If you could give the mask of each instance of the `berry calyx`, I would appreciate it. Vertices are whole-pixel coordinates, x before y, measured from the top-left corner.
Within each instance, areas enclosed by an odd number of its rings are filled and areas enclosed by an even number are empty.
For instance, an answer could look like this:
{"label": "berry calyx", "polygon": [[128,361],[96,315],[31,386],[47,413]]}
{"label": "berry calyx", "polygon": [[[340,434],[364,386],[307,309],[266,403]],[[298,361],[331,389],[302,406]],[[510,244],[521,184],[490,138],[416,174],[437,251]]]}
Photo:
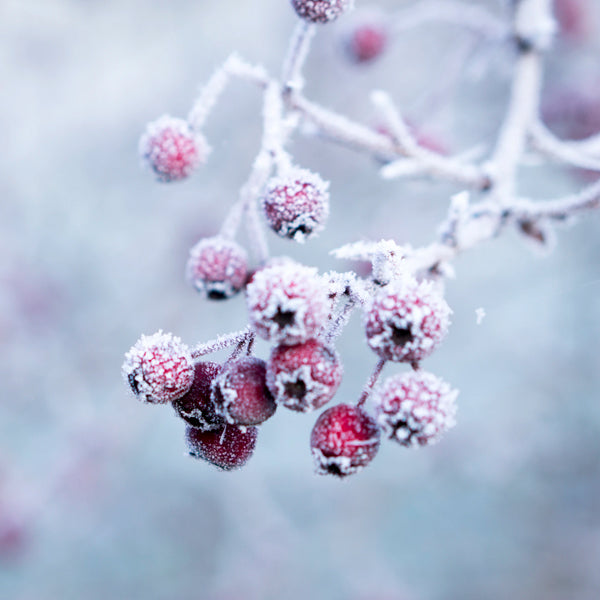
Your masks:
{"label": "berry calyx", "polygon": [[266,219],[270,227],[279,235],[299,242],[303,242],[323,229],[329,213],[329,202],[328,183],[324,181],[317,175],[305,169],[294,169],[281,176],[274,178],[269,182],[266,193],[263,199],[263,208]]}
{"label": "berry calyx", "polygon": [[328,23],[338,18],[343,13],[352,6],[352,0],[291,0],[293,6],[298,16],[312,23]]}
{"label": "berry calyx", "polygon": [[174,400],[172,404],[178,416],[194,427],[206,431],[224,426],[224,420],[216,412],[211,397],[211,386],[212,382],[221,370],[221,365],[213,362],[199,362],[195,366],[193,383],[188,392],[178,399]]}
{"label": "berry calyx", "polygon": [[258,335],[274,343],[291,345],[301,343],[317,336],[328,318],[329,306],[326,287],[315,269],[288,260],[256,271],[247,287],[247,302],[250,322]]}
{"label": "berry calyx", "polygon": [[326,346],[317,340],[310,340],[305,343],[291,346],[278,346],[274,348],[267,364],[267,385],[276,402],[298,412],[308,412],[321,407],[331,400],[335,394],[341,382],[343,369],[339,356],[335,350]]}
{"label": "berry calyx", "polygon": [[211,384],[212,398],[217,413],[230,423],[240,425],[258,425],[272,416],[276,409],[276,404],[266,385],[266,362],[254,357],[245,357],[227,363]]}
{"label": "berry calyx", "polygon": [[445,431],[455,426],[456,407],[455,402],[458,392],[450,387],[446,382],[431,373],[420,371],[414,371],[388,378],[379,389],[374,401],[377,421],[389,438],[406,447],[430,445],[436,443]]}
{"label": "berry calyx", "polygon": [[186,178],[201,164],[205,162],[209,152],[209,147],[203,135],[192,130],[190,126],[185,120],[165,115],[148,125],[139,143],[139,151],[142,158],[153,171],[160,182],[169,182],[182,180]]}
{"label": "berry calyx", "polygon": [[246,250],[234,241],[220,236],[215,236],[202,239],[192,247],[186,267],[186,278],[204,297],[214,300],[226,299],[236,294],[244,287],[248,271]]}
{"label": "berry calyx", "polygon": [[345,404],[339,404],[323,412],[316,421],[311,434],[311,449],[317,473],[334,475],[341,478],[356,473],[369,463],[376,456],[380,443],[380,430],[376,423],[362,408]]}
{"label": "berry calyx", "polygon": [[122,372],[132,391],[140,400],[150,403],[168,403],[182,396],[189,391],[194,379],[194,366],[189,348],[178,338],[169,333],[158,332],[149,336],[143,335],[133,347],[126,353],[124,362],[122,366]]}
{"label": "berry calyx", "polygon": [[451,311],[445,300],[430,283],[406,278],[394,281],[383,288],[374,298],[365,316],[365,327],[368,344],[380,357],[393,361],[417,363],[430,354],[439,344],[447,333]]}
{"label": "berry calyx", "polygon": [[186,441],[189,454],[195,458],[204,460],[225,471],[234,470],[244,465],[251,457],[255,448],[258,431],[257,427],[238,427],[234,425],[226,424],[217,429],[206,431],[188,425],[186,429]]}

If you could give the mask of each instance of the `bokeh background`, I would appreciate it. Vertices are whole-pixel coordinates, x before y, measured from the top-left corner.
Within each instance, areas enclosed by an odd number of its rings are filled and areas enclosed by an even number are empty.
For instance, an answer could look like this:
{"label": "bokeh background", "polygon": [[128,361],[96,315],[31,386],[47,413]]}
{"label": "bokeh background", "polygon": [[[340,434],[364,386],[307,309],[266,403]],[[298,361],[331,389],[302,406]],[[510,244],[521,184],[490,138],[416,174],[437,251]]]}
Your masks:
{"label": "bokeh background", "polygon": [[[162,186],[140,168],[136,147],[146,123],[164,113],[186,115],[201,83],[233,50],[277,73],[296,20],[287,0],[195,0],[1,0],[0,5],[0,419],[0,597],[15,600],[125,599],[238,600],[286,599],[363,600],[597,599],[600,595],[600,301],[600,243],[598,214],[557,230],[557,246],[551,253],[540,253],[512,232],[461,257],[446,292],[454,313],[450,336],[425,366],[460,389],[458,426],[433,448],[411,451],[386,443],[372,466],[345,482],[314,476],[307,441],[315,417],[282,410],[262,427],[255,456],[243,470],[224,474],[185,455],[182,425],[168,407],[143,406],[130,396],[119,375],[123,354],[144,333],[167,329],[192,344],[246,325],[243,297],[224,303],[203,302],[182,278],[188,249],[198,238],[215,233],[248,173],[260,136],[260,93],[245,83],[233,83],[208,122],[206,134],[214,150],[207,165],[187,183]],[[306,68],[307,95],[366,123],[378,124],[368,99],[371,88],[388,89],[421,133],[452,152],[491,142],[505,106],[512,54],[502,45],[482,43],[450,26],[432,26],[407,33],[370,66],[351,63],[343,43],[356,13],[319,32]],[[373,159],[300,135],[290,146],[298,162],[331,180],[332,206],[328,230],[303,248],[268,236],[273,254],[288,254],[322,269],[345,268],[328,255],[329,250],[352,240],[388,238],[417,245],[431,241],[455,188],[431,182],[380,181]],[[598,9],[591,0],[569,0],[564,30],[551,54],[545,85],[546,106],[564,134],[583,135],[600,129]],[[347,368],[338,399],[353,402],[376,360],[364,343],[357,313],[337,345]],[[522,172],[522,189],[536,198],[558,197],[586,183],[591,175],[532,163]],[[388,12],[409,3],[391,0],[377,5]],[[500,0],[484,3],[501,16],[507,6]],[[483,307],[487,316],[478,326],[475,311]],[[258,343],[257,355],[267,358],[268,346]]]}

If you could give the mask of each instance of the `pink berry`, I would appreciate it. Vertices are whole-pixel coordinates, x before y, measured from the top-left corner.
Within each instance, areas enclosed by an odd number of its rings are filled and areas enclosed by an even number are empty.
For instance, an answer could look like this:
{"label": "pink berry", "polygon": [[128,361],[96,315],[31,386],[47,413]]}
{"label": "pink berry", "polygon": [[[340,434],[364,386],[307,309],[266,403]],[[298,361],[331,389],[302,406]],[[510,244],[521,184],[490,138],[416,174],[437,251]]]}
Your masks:
{"label": "pink berry", "polygon": [[274,348],[267,365],[267,385],[277,403],[281,404],[295,411],[306,412],[319,408],[331,400],[336,392],[341,382],[343,369],[337,352],[316,340],[310,340],[305,343],[291,346],[278,346]]}
{"label": "pink berry", "polygon": [[239,427],[227,424],[217,429],[206,431],[188,425],[186,429],[186,441],[190,455],[194,457],[211,463],[222,470],[229,471],[243,466],[252,455],[255,447],[258,431],[257,427]]}
{"label": "pink berry", "polygon": [[194,132],[185,120],[164,115],[148,125],[146,130],[139,143],[139,152],[148,165],[155,173],[159,181],[168,182],[181,180],[186,178],[196,169],[198,165],[205,162],[209,151],[208,145],[204,137],[198,132]]}
{"label": "pink berry", "polygon": [[247,276],[247,252],[234,241],[218,236],[201,239],[190,251],[190,255],[186,267],[186,276],[189,282],[205,297],[215,300],[230,298],[244,287]]}
{"label": "pink berry", "polygon": [[327,23],[336,19],[353,4],[352,0],[291,0],[293,6],[298,16],[313,23]]}
{"label": "pink berry", "polygon": [[591,6],[589,0],[554,0],[554,7],[555,14],[559,27],[560,33],[566,37],[574,41],[583,40],[587,37],[591,30],[590,24],[593,23],[591,11]]}
{"label": "pink berry", "polygon": [[266,361],[253,357],[246,357],[232,361],[225,365],[219,374],[211,383],[212,397],[217,413],[231,423],[239,425],[257,425],[263,422],[273,415],[276,409],[276,404],[266,385]]}
{"label": "pink berry", "polygon": [[368,344],[379,356],[388,360],[404,362],[418,362],[429,355],[439,344],[445,336],[449,325],[450,309],[441,295],[433,288],[432,284],[425,282],[419,283],[411,279],[402,279],[390,283],[375,296],[366,314],[365,324]]}
{"label": "pink berry", "polygon": [[250,321],[258,335],[274,343],[291,345],[301,343],[317,336],[328,318],[329,310],[327,290],[316,269],[307,267],[291,261],[286,261],[257,271],[247,286],[247,302]]}
{"label": "pink berry", "polygon": [[307,170],[301,169],[295,169],[282,176],[274,178],[270,181],[263,201],[264,214],[270,226],[278,235],[301,242],[322,230],[329,213],[329,204],[328,183],[324,182],[319,176]]}
{"label": "pink berry", "polygon": [[374,400],[377,421],[389,438],[394,440],[404,446],[429,445],[438,441],[443,433],[454,426],[456,411],[455,400],[458,394],[450,385],[431,373],[414,371],[405,374],[392,376],[386,380],[378,391]]}
{"label": "pink berry", "polygon": [[200,362],[195,365],[194,382],[186,394],[172,402],[173,406],[178,416],[194,427],[204,430],[209,430],[224,426],[224,420],[216,413],[211,397],[211,384],[222,368],[220,364],[212,362]]}
{"label": "pink berry", "polygon": [[369,22],[371,23],[361,23],[355,26],[353,30],[349,33],[346,44],[350,58],[359,63],[370,62],[382,54],[388,42],[388,36],[386,28],[383,23]]}
{"label": "pink berry", "polygon": [[323,412],[316,421],[311,434],[311,447],[317,474],[330,474],[341,477],[353,474],[360,470],[374,458],[379,448],[380,440],[380,431],[375,421],[360,407],[343,404],[339,404]]}
{"label": "pink berry", "polygon": [[122,366],[122,372],[134,393],[140,400],[151,403],[168,403],[182,396],[189,391],[194,379],[194,366],[190,352],[187,346],[182,343],[180,339],[171,334],[160,331],[150,336],[142,335],[141,339],[126,353],[124,362]]}

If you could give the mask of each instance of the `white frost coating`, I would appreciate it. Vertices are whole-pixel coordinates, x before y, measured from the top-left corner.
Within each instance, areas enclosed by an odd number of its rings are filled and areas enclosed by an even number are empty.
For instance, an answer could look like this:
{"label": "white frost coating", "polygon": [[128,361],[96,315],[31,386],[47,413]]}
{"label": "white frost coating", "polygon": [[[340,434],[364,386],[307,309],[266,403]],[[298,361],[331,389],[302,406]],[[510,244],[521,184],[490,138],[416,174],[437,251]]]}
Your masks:
{"label": "white frost coating", "polygon": [[375,395],[375,412],[376,420],[388,437],[407,447],[430,445],[438,442],[442,435],[456,424],[456,399],[459,393],[447,383],[433,374],[421,370],[393,376],[387,379]]}
{"label": "white frost coating", "polygon": [[477,326],[481,324],[486,315],[485,309],[481,307],[480,307],[475,310],[476,316],[476,320]]}

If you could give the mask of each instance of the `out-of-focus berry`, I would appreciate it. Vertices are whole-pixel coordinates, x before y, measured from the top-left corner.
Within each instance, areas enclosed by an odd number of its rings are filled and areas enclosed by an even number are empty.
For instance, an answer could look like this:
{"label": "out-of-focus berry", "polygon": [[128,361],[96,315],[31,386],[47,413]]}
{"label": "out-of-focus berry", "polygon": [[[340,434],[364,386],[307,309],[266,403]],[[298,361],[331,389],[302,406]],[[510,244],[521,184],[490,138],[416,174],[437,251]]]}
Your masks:
{"label": "out-of-focus berry", "polygon": [[134,393],[140,400],[151,403],[168,403],[184,395],[192,385],[194,377],[194,366],[189,348],[178,338],[169,333],[158,332],[149,336],[143,335],[133,347],[126,353],[124,362],[122,366],[122,373]]}
{"label": "out-of-focus berry", "polygon": [[554,0],[554,9],[555,15],[559,28],[559,33],[573,42],[585,41],[591,32],[593,20],[591,12],[591,5],[590,0]]}
{"label": "out-of-focus berry", "polygon": [[293,6],[298,16],[312,23],[327,23],[336,19],[353,5],[353,0],[291,0]]}
{"label": "out-of-focus berry", "polygon": [[259,270],[254,274],[247,286],[247,302],[250,321],[258,335],[274,343],[291,345],[301,343],[317,336],[327,319],[329,312],[329,304],[326,286],[314,268],[307,267],[291,261],[285,261]]}
{"label": "out-of-focus berry", "polygon": [[339,404],[323,412],[316,421],[311,434],[311,449],[317,473],[343,477],[356,473],[369,463],[376,456],[380,443],[380,430],[376,423],[362,408],[344,404]]}
{"label": "out-of-focus berry", "polygon": [[412,279],[400,279],[392,282],[377,293],[366,313],[365,326],[368,344],[379,356],[388,360],[404,362],[418,362],[429,355],[439,344],[446,335],[451,311],[443,297],[427,282],[420,283]]}
{"label": "out-of-focus berry", "polygon": [[458,392],[450,387],[447,383],[433,374],[421,371],[414,371],[408,373],[392,376],[386,380],[376,394],[374,400],[376,419],[388,437],[404,446],[429,445],[438,441],[443,433],[455,425],[456,406],[455,402]]}
{"label": "out-of-focus berry", "polygon": [[388,42],[388,34],[387,29],[383,22],[377,22],[373,21],[357,23],[347,34],[345,41],[345,47],[350,59],[358,63],[362,63],[371,62],[382,54],[386,47]]}
{"label": "out-of-focus berry", "polygon": [[214,362],[200,362],[195,364],[194,380],[190,390],[181,397],[173,401],[173,406],[178,416],[194,427],[204,430],[216,429],[224,425],[224,419],[216,414],[211,397],[211,384],[220,371],[221,365]]}
{"label": "out-of-focus berry", "polygon": [[190,255],[186,267],[186,279],[205,297],[215,300],[227,299],[237,293],[244,287],[247,276],[247,254],[243,247],[233,241],[220,236],[201,239],[190,251]]}
{"label": "out-of-focus berry", "polygon": [[159,181],[166,182],[178,181],[186,178],[201,164],[205,162],[209,152],[208,144],[202,135],[193,131],[185,120],[165,115],[148,125],[139,143],[139,151],[142,158],[155,173]]}
{"label": "out-of-focus berry", "polygon": [[252,455],[255,447],[258,431],[257,427],[238,427],[234,425],[227,424],[217,429],[206,431],[188,425],[186,429],[186,441],[190,455],[194,457],[211,463],[222,470],[229,471],[243,466]]}
{"label": "out-of-focus berry", "polygon": [[274,348],[267,364],[267,384],[277,403],[299,412],[307,412],[321,407],[332,399],[341,382],[343,369],[337,352],[316,340],[310,340],[305,343],[291,346],[278,346]]}
{"label": "out-of-focus berry", "polygon": [[266,193],[263,199],[263,208],[266,219],[271,228],[279,235],[300,242],[314,235],[323,229],[329,213],[329,201],[328,184],[317,175],[305,169],[295,169],[279,177],[274,178],[269,182]]}
{"label": "out-of-focus berry", "polygon": [[257,425],[263,422],[273,415],[276,409],[276,404],[266,385],[266,362],[254,357],[245,357],[233,361],[225,365],[219,374],[213,381],[211,385],[213,402],[217,413],[231,423],[239,425]]}

